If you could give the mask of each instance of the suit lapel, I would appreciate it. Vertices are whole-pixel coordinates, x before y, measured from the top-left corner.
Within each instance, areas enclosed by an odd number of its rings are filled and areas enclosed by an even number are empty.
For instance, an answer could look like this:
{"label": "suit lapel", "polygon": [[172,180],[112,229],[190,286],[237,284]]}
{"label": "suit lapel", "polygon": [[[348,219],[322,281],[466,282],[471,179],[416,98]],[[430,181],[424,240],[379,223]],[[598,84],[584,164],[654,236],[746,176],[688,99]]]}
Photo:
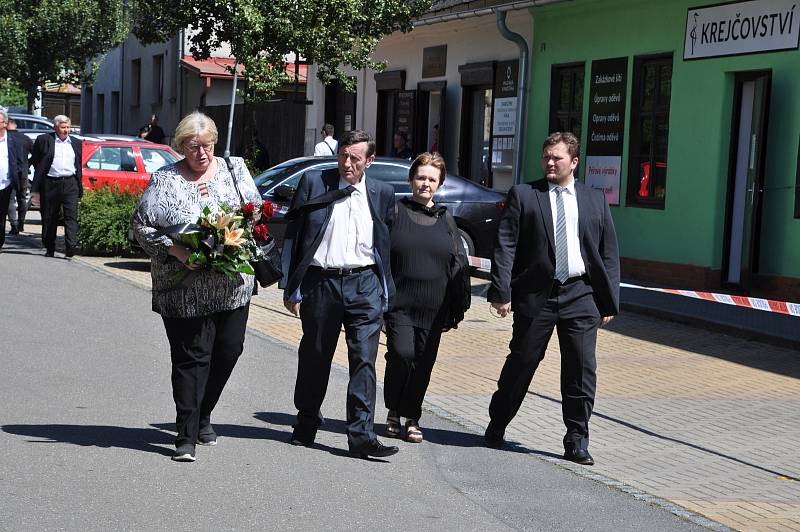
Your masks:
{"label": "suit lapel", "polygon": [[376,216],[376,212],[375,205],[379,198],[378,197],[377,190],[371,180],[367,179],[366,174],[364,176],[367,192],[367,198],[369,207],[373,220],[380,219]]}
{"label": "suit lapel", "polygon": [[586,199],[586,192],[581,184],[576,179],[575,184],[575,189],[578,214],[578,220],[579,242],[582,242],[583,236],[586,229],[586,222],[587,214],[582,214],[583,210],[582,211],[583,203]]}
{"label": "suit lapel", "polygon": [[544,186],[535,188],[534,193],[538,200],[547,238],[551,248],[555,253],[554,230],[552,216],[552,212],[549,195],[549,188],[546,181],[544,181]]}

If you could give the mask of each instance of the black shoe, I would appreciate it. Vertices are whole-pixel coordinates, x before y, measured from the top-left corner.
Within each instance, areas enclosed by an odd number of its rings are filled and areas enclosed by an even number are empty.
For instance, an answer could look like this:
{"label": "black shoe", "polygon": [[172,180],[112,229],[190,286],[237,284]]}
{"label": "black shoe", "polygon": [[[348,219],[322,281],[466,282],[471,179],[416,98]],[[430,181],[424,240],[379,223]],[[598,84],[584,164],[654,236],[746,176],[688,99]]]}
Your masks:
{"label": "black shoe", "polygon": [[70,247],[72,248],[67,248],[65,251],[65,255],[68,259],[69,258],[73,257],[79,250],[79,248],[77,247]]}
{"label": "black shoe", "polygon": [[487,447],[495,449],[499,449],[503,447],[505,443],[503,431],[499,431],[493,427],[491,423],[490,423],[485,432],[485,443]]}
{"label": "black shoe", "polygon": [[311,431],[307,429],[303,428],[296,427],[293,432],[290,440],[290,444],[296,446],[300,446],[311,447],[314,443],[315,439],[316,431]]}
{"label": "black shoe", "polygon": [[12,226],[9,233],[11,235],[19,235],[20,231],[17,225],[12,225]]}
{"label": "black shoe", "polygon": [[198,435],[197,444],[205,446],[213,446],[217,445],[217,435],[213,429],[210,423],[200,428]]}
{"label": "black shoe", "polygon": [[594,465],[594,461],[588,450],[573,447],[569,447],[571,448],[566,449],[564,455],[564,459],[583,465]]}
{"label": "black shoe", "polygon": [[377,457],[379,458],[391,456],[395,454],[399,451],[399,448],[395,446],[387,446],[382,444],[379,440],[375,439],[364,446],[349,451],[352,456],[364,459],[370,457]]}
{"label": "black shoe", "polygon": [[45,252],[45,257],[54,257],[54,251],[50,250],[49,250]]}
{"label": "black shoe", "polygon": [[189,444],[183,444],[177,447],[171,458],[173,461],[182,462],[193,462],[196,460],[195,455],[195,445]]}

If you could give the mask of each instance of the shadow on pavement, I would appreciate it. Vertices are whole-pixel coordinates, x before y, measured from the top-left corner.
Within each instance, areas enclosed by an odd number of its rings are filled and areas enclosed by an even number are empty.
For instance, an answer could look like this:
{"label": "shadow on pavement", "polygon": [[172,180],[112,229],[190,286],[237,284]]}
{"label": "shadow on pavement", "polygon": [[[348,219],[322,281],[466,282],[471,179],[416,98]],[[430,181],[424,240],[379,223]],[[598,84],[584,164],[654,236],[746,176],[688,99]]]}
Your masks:
{"label": "shadow on pavement", "polygon": [[741,345],[752,342],[747,338],[732,336],[704,325],[702,327],[685,323],[678,323],[673,326],[664,327],[661,319],[631,312],[623,312],[605,328],[612,332],[637,339],[708,356],[789,377],[800,379],[800,359],[794,350],[782,347],[776,347],[753,340],[750,348],[742,349]]}
{"label": "shadow on pavement", "polygon": [[159,430],[146,428],[137,428],[97,425],[40,424],[38,425],[5,425],[1,428],[6,433],[29,437],[38,439],[28,441],[32,443],[67,443],[86,447],[121,448],[149,452],[171,457],[172,449],[161,445],[173,446],[174,438],[168,434]]}
{"label": "shadow on pavement", "polygon": [[131,261],[120,260],[116,261],[111,261],[104,263],[104,266],[117,269],[136,271],[149,272],[151,268],[151,264],[149,260],[147,261]]}

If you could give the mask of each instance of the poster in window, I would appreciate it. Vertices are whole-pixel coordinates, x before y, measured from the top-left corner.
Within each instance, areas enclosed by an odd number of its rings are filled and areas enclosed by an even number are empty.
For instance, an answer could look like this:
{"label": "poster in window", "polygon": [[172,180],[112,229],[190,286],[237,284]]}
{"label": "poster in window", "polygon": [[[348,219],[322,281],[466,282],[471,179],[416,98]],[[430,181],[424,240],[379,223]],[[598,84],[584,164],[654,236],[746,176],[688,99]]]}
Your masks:
{"label": "poster in window", "polygon": [[586,170],[585,177],[587,185],[604,191],[609,205],[619,205],[623,145],[624,141],[625,113],[628,59],[624,57],[596,61],[592,62],[586,155],[585,160]]}

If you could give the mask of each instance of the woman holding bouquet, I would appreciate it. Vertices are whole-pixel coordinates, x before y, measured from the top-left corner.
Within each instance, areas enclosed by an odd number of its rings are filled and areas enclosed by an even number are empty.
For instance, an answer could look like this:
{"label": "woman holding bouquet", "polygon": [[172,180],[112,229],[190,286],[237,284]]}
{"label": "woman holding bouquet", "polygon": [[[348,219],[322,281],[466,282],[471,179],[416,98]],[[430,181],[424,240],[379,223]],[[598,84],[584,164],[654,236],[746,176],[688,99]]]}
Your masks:
{"label": "woman holding bouquet", "polygon": [[395,218],[391,231],[391,271],[397,288],[393,307],[385,316],[387,347],[384,387],[385,404],[389,411],[386,426],[386,437],[401,437],[400,417],[405,417],[405,440],[417,444],[424,439],[419,423],[423,400],[429,383],[443,330],[454,328],[464,316],[463,312],[469,304],[469,272],[466,255],[455,222],[444,206],[437,206],[433,200],[434,195],[445,179],[445,162],[439,154],[424,153],[415,158],[408,173],[413,197],[397,201]]}
{"label": "woman holding bouquet", "polygon": [[165,166],[154,172],[134,215],[133,226],[137,240],[151,258],[152,294],[152,309],[162,316],[171,351],[173,395],[176,407],[177,438],[173,460],[188,462],[195,461],[195,444],[216,445],[217,438],[210,421],[211,414],[243,348],[250,299],[254,286],[254,276],[242,273],[224,274],[213,268],[203,268],[194,262],[193,251],[170,236],[179,224],[195,224],[203,214],[220,224],[225,224],[224,250],[246,243],[227,214],[243,209],[248,216],[261,206],[260,195],[242,159],[232,158],[234,169],[231,173],[223,160],[213,155],[218,133],[215,123],[206,115],[195,111],[180,121],[175,132],[175,147],[186,157],[179,162]]}

